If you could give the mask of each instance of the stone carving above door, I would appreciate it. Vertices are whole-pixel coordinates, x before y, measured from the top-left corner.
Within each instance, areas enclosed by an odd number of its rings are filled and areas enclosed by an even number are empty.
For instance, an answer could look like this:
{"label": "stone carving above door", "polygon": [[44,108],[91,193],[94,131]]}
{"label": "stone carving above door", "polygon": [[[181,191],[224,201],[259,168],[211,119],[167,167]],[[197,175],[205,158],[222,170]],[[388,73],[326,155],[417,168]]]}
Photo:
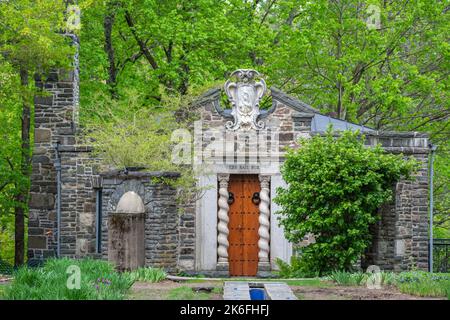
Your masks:
{"label": "stone carving above door", "polygon": [[[230,78],[237,78],[236,83],[229,80],[225,83],[225,90],[232,107],[232,111],[231,113],[235,120],[226,122],[226,128],[229,130],[234,131],[241,129],[245,131],[252,129],[256,130],[264,128],[264,124],[262,121],[258,121],[258,117],[260,114],[259,105],[260,101],[267,89],[265,81],[261,77],[260,73],[252,69],[238,69],[231,74]],[[259,80],[255,81],[255,77],[259,77]]]}

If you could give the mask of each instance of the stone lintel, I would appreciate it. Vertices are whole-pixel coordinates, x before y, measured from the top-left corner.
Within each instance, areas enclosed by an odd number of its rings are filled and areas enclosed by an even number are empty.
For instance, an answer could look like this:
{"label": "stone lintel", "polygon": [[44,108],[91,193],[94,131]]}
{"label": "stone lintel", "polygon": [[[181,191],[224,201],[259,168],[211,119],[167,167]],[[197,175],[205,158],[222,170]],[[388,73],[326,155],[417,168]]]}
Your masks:
{"label": "stone lintel", "polygon": [[93,147],[91,146],[73,145],[62,145],[64,146],[59,146],[58,150],[60,151],[58,152],[91,152],[93,151]]}
{"label": "stone lintel", "polygon": [[179,178],[181,174],[179,172],[161,171],[130,171],[126,172],[123,170],[114,170],[102,173],[101,172],[100,176],[106,178],[117,178],[124,179],[145,178],[147,177],[152,178]]}

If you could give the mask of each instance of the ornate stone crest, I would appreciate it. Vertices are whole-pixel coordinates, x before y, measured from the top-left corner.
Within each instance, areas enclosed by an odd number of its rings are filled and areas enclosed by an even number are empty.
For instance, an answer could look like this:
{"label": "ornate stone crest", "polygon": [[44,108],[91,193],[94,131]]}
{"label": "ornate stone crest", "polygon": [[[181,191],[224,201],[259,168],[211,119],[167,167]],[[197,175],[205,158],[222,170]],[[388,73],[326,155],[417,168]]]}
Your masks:
{"label": "ornate stone crest", "polygon": [[255,78],[261,75],[256,70],[248,69],[238,69],[232,73],[230,77],[235,77],[239,81],[235,82],[231,82],[229,79],[225,84],[225,91],[232,106],[232,111],[231,113],[234,118],[234,122],[229,120],[226,124],[226,128],[233,131],[240,129],[245,130],[255,129],[256,130],[264,128],[264,122],[256,120],[260,114],[259,103],[266,91],[266,84],[264,80],[260,78],[256,83]]}

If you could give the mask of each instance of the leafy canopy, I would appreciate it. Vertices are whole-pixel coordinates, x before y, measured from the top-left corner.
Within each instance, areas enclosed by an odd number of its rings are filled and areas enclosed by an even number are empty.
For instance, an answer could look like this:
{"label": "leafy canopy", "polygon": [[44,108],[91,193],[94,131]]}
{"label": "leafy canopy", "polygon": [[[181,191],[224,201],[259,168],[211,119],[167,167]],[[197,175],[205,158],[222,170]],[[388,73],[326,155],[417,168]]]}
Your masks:
{"label": "leafy canopy", "polygon": [[352,265],[368,246],[371,240],[369,226],[378,220],[377,210],[381,205],[392,199],[393,191],[391,186],[403,176],[408,178],[418,163],[414,159],[404,160],[401,155],[386,154],[380,146],[369,148],[364,146],[364,139],[359,132],[344,131],[337,139],[329,129],[325,136],[316,135],[309,139],[301,139],[301,148],[288,150],[286,160],[281,169],[282,175],[287,184],[286,188],[279,187],[274,201],[281,206],[279,221],[284,228],[287,239],[294,243],[301,241],[306,235],[313,234],[316,242],[304,248],[301,258],[307,269],[320,274],[337,269],[350,269]]}

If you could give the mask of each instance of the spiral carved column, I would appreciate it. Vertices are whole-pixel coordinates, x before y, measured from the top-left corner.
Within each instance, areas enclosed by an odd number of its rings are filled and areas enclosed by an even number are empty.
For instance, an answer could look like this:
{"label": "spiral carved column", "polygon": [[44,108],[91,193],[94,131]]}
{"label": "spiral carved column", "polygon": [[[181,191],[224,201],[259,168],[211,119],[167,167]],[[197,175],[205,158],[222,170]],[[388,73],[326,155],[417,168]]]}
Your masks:
{"label": "spiral carved column", "polygon": [[218,255],[218,259],[217,270],[228,270],[228,249],[229,245],[228,238],[229,233],[228,224],[229,220],[228,213],[229,209],[228,202],[229,195],[228,188],[229,174],[219,174],[218,177],[219,182],[218,217],[219,222],[217,226],[218,232],[218,250],[217,248]]}
{"label": "spiral carved column", "polygon": [[259,219],[259,223],[260,225],[258,230],[259,238],[258,245],[259,249],[258,258],[259,256],[258,271],[270,271],[269,255],[270,247],[269,248],[270,236],[270,191],[269,187],[270,181],[270,176],[266,175],[259,175],[260,185],[261,186],[260,197],[259,212],[260,210]]}

